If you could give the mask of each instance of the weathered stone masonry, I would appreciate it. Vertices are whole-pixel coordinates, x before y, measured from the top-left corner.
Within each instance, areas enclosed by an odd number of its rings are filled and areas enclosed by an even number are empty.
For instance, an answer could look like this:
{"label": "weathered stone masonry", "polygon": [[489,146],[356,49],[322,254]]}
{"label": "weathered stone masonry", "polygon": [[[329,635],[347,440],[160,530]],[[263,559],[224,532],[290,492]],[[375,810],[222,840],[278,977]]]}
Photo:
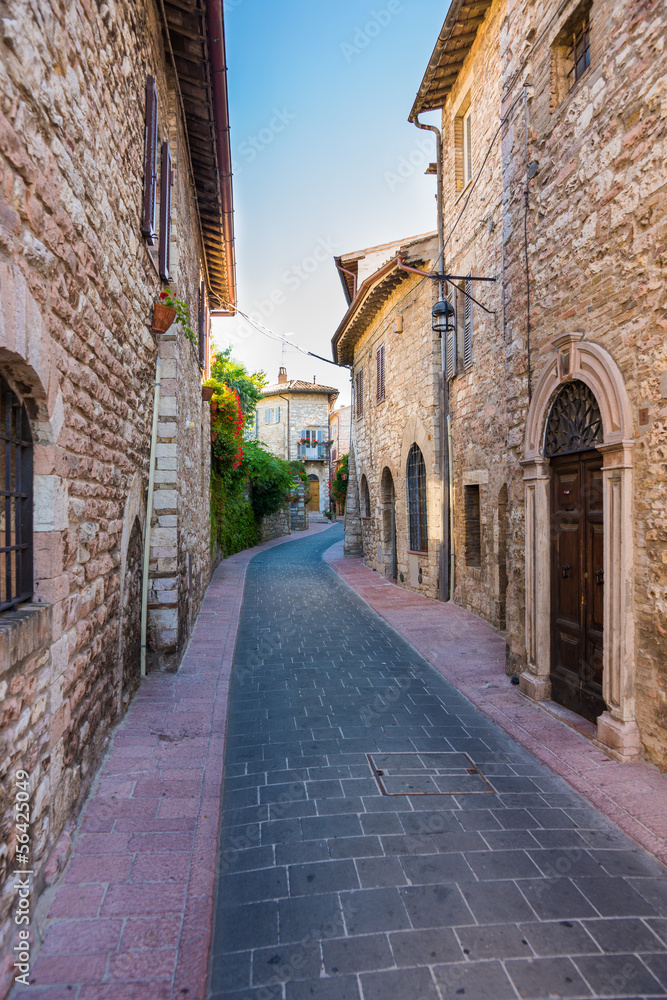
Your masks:
{"label": "weathered stone masonry", "polygon": [[[10,794],[15,768],[29,770],[33,789],[31,843],[37,890],[43,885],[46,861],[89,787],[108,733],[138,683],[138,617],[146,510],[146,489],[157,350],[164,361],[151,561],[149,652],[153,667],[176,668],[210,575],[208,495],[209,461],[208,407],[202,408],[198,352],[176,326],[160,340],[151,332],[152,303],[163,285],[141,234],[146,76],[155,76],[159,101],[158,140],[170,142],[175,182],[172,192],[172,278],[179,297],[189,302],[196,330],[200,282],[205,275],[184,130],[171,67],[166,59],[158,7],[152,0],[120,2],[10,0],[2,6],[0,64],[0,372],[28,410],[34,444],[34,603],[0,615],[0,952],[3,982],[9,965],[12,889],[7,877],[15,851]],[[52,877],[58,869],[57,855],[48,867]]]}

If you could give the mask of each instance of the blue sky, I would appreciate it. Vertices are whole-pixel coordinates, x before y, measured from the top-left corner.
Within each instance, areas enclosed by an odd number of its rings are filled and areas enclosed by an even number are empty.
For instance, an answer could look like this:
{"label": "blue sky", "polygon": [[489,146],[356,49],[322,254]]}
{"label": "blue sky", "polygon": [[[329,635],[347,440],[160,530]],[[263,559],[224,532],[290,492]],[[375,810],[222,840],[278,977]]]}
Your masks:
{"label": "blue sky", "polygon": [[[330,340],[347,307],[332,256],[435,229],[435,178],[423,176],[428,162],[435,159],[434,138],[406,120],[449,4],[430,0],[258,0],[224,0],[233,163],[239,307],[280,336],[288,336],[300,347],[330,358]],[[215,320],[212,334],[219,347],[233,343],[233,353],[252,370],[264,369],[273,382],[283,355],[281,344],[266,337],[236,318]],[[342,401],[349,401],[349,373],[288,348],[284,358],[290,376],[338,386]]]}

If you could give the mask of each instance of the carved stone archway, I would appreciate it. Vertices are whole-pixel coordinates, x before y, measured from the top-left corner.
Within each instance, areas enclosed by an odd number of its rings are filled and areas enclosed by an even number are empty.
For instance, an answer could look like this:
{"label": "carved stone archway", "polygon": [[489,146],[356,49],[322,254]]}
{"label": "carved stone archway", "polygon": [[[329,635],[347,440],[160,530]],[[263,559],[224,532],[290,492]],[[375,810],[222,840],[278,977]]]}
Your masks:
{"label": "carved stone archway", "polygon": [[549,462],[544,453],[545,426],[552,401],[560,387],[567,381],[580,380],[591,389],[599,406],[603,431],[603,443],[597,447],[603,456],[604,578],[603,694],[607,709],[597,720],[597,741],[621,760],[633,759],[640,753],[641,741],[635,717],[635,688],[633,534],[633,425],[631,408],[620,370],[608,352],[575,333],[562,336],[552,342],[555,354],[538,381],[527,418],[522,462],[525,487],[525,571],[526,605],[525,618],[527,666],[520,679],[521,691],[535,700],[550,699],[551,632]]}

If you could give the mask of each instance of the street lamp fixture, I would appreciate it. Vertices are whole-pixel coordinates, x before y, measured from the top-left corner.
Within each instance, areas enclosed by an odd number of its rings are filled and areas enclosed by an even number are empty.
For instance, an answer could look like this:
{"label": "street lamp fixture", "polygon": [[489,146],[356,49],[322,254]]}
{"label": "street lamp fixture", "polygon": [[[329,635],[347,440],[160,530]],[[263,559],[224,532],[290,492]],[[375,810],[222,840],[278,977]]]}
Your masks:
{"label": "street lamp fixture", "polygon": [[454,306],[446,299],[442,299],[434,304],[432,311],[432,330],[441,337],[455,330],[456,316]]}

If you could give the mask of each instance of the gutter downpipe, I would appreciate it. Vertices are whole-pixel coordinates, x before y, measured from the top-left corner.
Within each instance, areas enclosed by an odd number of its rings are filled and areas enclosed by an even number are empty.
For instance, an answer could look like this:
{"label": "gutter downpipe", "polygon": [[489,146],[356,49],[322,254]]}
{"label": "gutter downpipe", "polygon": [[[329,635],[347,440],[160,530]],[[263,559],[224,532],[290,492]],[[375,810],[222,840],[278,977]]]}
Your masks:
{"label": "gutter downpipe", "polygon": [[[453,548],[451,542],[453,535],[452,521],[453,509],[451,498],[453,486],[452,467],[449,398],[449,384],[447,379],[448,359],[448,346],[446,335],[442,340],[442,370],[440,378],[440,388],[441,400],[439,428],[442,453],[442,543],[439,555],[439,588],[438,599],[445,602],[451,599],[453,576]],[[416,113],[410,116],[410,120],[416,127],[433,132],[436,137],[436,158],[437,180],[436,200],[437,204],[437,227],[439,248],[437,270],[444,271],[444,225],[443,202],[442,149],[442,134],[438,127],[421,123]],[[438,300],[443,299],[445,294],[445,281],[438,280]]]}
{"label": "gutter downpipe", "polygon": [[149,465],[149,476],[145,530],[144,535],[144,550],[142,584],[141,619],[141,646],[140,673],[141,677],[146,677],[147,625],[147,611],[150,557],[151,525],[152,515],[158,423],[160,392],[161,361],[158,353],[156,365],[151,447]]}

